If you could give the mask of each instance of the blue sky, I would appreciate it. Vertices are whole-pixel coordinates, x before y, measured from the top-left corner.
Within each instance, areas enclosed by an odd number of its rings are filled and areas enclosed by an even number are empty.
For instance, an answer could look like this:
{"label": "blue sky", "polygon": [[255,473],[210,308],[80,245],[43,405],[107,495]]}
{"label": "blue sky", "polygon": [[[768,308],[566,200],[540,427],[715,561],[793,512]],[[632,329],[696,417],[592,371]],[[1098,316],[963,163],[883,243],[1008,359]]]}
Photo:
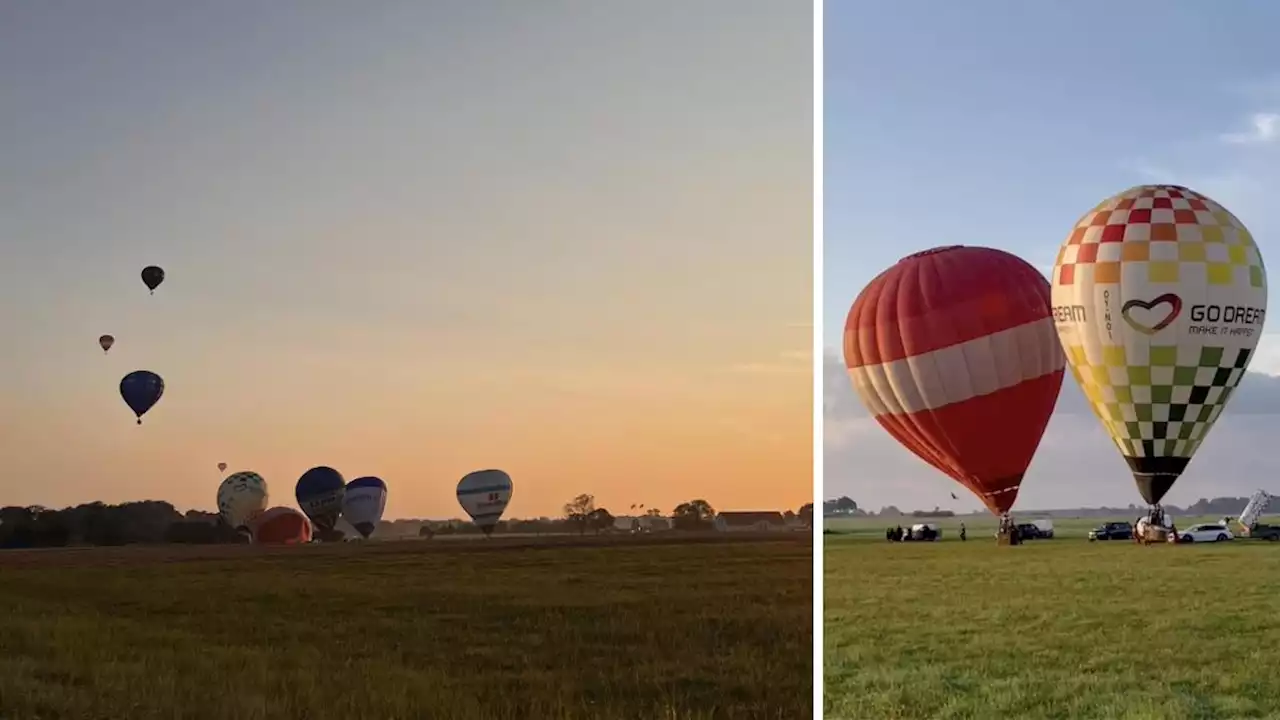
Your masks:
{"label": "blue sky", "polygon": [[[840,381],[839,342],[849,305],[868,280],[909,252],[944,244],[979,244],[1010,250],[1048,271],[1062,239],[1079,216],[1107,196],[1142,182],[1173,181],[1206,193],[1236,213],[1256,235],[1265,257],[1280,258],[1280,164],[1280,50],[1273,42],[1280,6],[1258,1],[1223,5],[1195,2],[928,2],[905,0],[892,3],[828,3],[825,14],[824,343],[831,352],[827,377]],[[847,380],[827,383],[827,494],[847,492],[869,504],[934,504],[949,482],[897,447],[877,427],[865,432]],[[1035,465],[1021,496],[1019,508],[1086,502],[1127,504],[1137,497],[1118,457],[1090,416],[1055,418]],[[1057,482],[1056,447],[1109,479],[1087,488]],[[1174,503],[1236,489],[1235,473],[1209,484],[1188,473],[1168,500]],[[1280,376],[1280,342],[1266,338],[1252,370]],[[1191,469],[1227,460],[1229,438],[1211,437]],[[1255,454],[1232,452],[1236,463],[1262,462]],[[1261,393],[1269,378],[1251,379],[1251,392]],[[1213,434],[1228,436],[1229,416]],[[1064,402],[1059,415],[1072,415],[1073,402]],[[968,497],[956,507],[978,507]],[[854,471],[870,462],[873,472]]]}

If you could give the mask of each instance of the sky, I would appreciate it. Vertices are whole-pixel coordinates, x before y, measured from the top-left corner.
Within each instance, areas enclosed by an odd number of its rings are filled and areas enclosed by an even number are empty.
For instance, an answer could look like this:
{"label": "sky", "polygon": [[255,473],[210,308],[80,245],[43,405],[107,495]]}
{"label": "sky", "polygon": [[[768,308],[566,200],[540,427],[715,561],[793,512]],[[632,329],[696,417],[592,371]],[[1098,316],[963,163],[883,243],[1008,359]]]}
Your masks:
{"label": "sky", "polygon": [[[1280,21],[1280,6],[1258,0],[1221,6],[1189,0],[1115,3],[1087,0],[1029,3],[989,0],[950,4],[905,0],[892,3],[827,3],[824,19],[824,259],[822,332],[824,347],[824,495],[847,495],[866,507],[980,509],[977,499],[901,447],[868,417],[854,394],[840,355],[844,321],[854,298],[873,277],[910,252],[948,244],[982,245],[1014,252],[1049,273],[1060,245],[1080,215],[1116,192],[1144,183],[1169,182],[1190,187],[1224,204],[1250,228],[1265,257],[1280,257],[1280,99],[1280,51],[1271,38]],[[1206,497],[1248,494],[1258,487],[1279,490],[1267,443],[1280,436],[1280,327],[1271,327],[1260,343],[1250,374],[1166,502],[1178,506]],[[1130,473],[1068,374],[1060,403],[1014,506],[1022,509],[1141,504]]]}
{"label": "sky", "polygon": [[[120,0],[107,4],[46,0],[0,3],[0,322],[3,329],[0,504],[62,506],[86,501],[168,500],[180,508],[213,509],[220,460],[267,478],[273,504],[292,505],[295,479],[312,465],[332,465],[347,476],[380,475],[390,486],[387,517],[459,517],[454,485],[465,472],[494,466],[509,471],[516,486],[508,517],[553,516],[579,492],[621,515],[634,503],[664,509],[697,497],[722,510],[795,508],[812,499],[812,16],[803,3],[678,0],[526,3],[519,0],[191,2]],[[166,380],[166,393],[139,428],[118,394],[119,378],[136,368],[156,371]],[[147,264],[164,266],[169,278],[151,297],[137,274]],[[106,357],[96,346],[102,332],[118,338]]]}

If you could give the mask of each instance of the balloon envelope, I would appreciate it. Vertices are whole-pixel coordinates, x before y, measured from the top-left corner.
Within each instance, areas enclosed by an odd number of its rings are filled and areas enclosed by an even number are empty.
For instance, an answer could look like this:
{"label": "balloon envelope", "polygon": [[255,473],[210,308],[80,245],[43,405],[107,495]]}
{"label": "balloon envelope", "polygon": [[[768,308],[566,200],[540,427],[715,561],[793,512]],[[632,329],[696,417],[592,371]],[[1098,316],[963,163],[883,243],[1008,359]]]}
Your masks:
{"label": "balloon envelope", "polygon": [[510,501],[513,490],[513,484],[509,475],[501,470],[488,469],[469,473],[460,480],[457,487],[457,497],[460,504],[476,525],[482,528],[486,534],[491,534],[493,527],[497,524]]}
{"label": "balloon envelope", "polygon": [[217,464],[218,471],[222,472],[226,470],[228,466],[226,462],[221,462]]}
{"label": "balloon envelope", "polygon": [[250,526],[255,517],[265,511],[269,500],[269,494],[266,481],[259,474],[249,471],[243,471],[232,474],[223,480],[217,491],[217,505],[221,516],[228,526],[238,530]]}
{"label": "balloon envelope", "polygon": [[1156,505],[1177,480],[1221,414],[1251,360],[1263,328],[1267,299],[1266,275],[1260,251],[1242,222],[1216,202],[1185,187],[1166,185],[1137,186],[1104,201],[1080,219],[1060,248],[1051,280],[1056,327],[1073,374],[1098,418],[1128,463],[1143,499]]}
{"label": "balloon envelope", "polygon": [[382,518],[385,508],[387,493],[387,487],[382,479],[375,477],[362,477],[351,481],[346,486],[342,503],[342,515],[363,537],[368,538],[376,529]]}
{"label": "balloon envelope", "polygon": [[99,339],[99,344],[102,350],[106,353],[112,347],[115,341],[114,337],[111,335],[102,335]]}
{"label": "balloon envelope", "polygon": [[272,508],[264,512],[252,522],[253,542],[261,544],[300,544],[310,542],[312,535],[311,524],[304,515],[295,509],[281,506]]}
{"label": "balloon envelope", "polygon": [[139,370],[130,373],[121,380],[120,387],[120,393],[125,402],[135,414],[138,419],[138,424],[141,424],[141,417],[153,407],[163,395],[165,387],[163,379],[151,371]]}
{"label": "balloon envelope", "polygon": [[346,481],[340,472],[328,466],[318,466],[310,469],[300,477],[296,485],[296,498],[299,506],[316,528],[325,531],[332,531],[341,513]]}
{"label": "balloon envelope", "polygon": [[153,292],[165,279],[165,271],[161,268],[157,266],[146,266],[141,273],[141,277],[145,285]]}
{"label": "balloon envelope", "polygon": [[1010,253],[987,248],[955,246],[910,255],[875,278],[858,296],[848,314],[844,337],[844,357],[855,391],[876,421],[907,449],[976,494],[994,514],[1009,512],[1047,425],[1060,390],[1065,364],[1050,315],[1050,284],[1034,267]]}

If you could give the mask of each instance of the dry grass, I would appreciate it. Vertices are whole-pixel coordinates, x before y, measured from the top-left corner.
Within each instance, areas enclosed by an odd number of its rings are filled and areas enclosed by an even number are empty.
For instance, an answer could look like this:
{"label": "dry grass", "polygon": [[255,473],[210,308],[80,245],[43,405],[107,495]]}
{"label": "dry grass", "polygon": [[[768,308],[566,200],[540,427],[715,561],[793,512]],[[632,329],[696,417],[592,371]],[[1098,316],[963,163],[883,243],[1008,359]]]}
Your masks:
{"label": "dry grass", "polygon": [[260,719],[575,718],[803,718],[812,716],[812,544],[807,537],[683,542],[537,540],[445,543],[414,542],[265,549],[241,547],[0,552],[0,718]]}

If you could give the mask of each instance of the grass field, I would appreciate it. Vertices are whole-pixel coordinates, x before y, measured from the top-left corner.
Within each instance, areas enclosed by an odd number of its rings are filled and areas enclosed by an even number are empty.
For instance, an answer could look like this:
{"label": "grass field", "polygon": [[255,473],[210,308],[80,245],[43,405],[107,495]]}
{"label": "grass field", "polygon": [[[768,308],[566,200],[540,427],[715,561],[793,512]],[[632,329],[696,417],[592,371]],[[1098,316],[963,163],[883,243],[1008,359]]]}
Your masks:
{"label": "grass field", "polygon": [[808,537],[693,541],[500,540],[442,544],[418,541],[268,549],[236,546],[24,551],[0,552],[0,719],[89,718],[143,720],[154,718],[320,719],[629,718],[806,718],[812,716],[812,542]]}
{"label": "grass field", "polygon": [[[824,705],[827,718],[1017,718],[1182,719],[1280,718],[1280,547],[1280,543],[1243,540],[1218,544],[1141,547],[1128,542],[1086,542],[1085,533],[1100,520],[1055,520],[1055,539],[1029,542],[1019,547],[996,547],[993,523],[967,520],[970,541],[961,543],[956,536],[959,520],[944,519],[942,543],[889,543],[883,540],[884,520],[834,521],[824,539]],[[1137,603],[1134,587],[1151,588]],[[1183,528],[1196,519],[1176,518]]]}

